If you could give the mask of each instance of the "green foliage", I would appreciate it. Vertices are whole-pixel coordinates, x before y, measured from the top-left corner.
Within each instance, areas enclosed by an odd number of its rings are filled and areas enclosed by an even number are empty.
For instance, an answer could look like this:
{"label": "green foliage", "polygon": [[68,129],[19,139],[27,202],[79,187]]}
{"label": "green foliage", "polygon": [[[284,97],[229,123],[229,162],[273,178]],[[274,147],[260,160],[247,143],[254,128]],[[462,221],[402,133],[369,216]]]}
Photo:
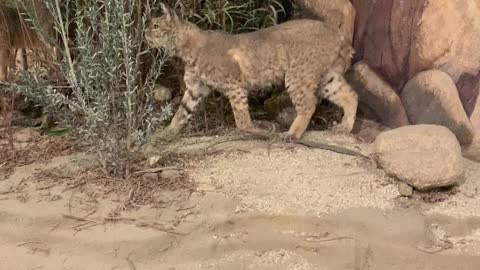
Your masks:
{"label": "green foliage", "polygon": [[[47,5],[55,21],[55,26],[62,44],[71,44],[70,35],[73,31],[75,38],[74,46],[65,46],[61,68],[67,82],[67,87],[58,87],[51,84],[48,74],[40,72],[25,73],[20,75],[11,90],[23,95],[43,108],[45,113],[56,116],[62,124],[75,132],[83,142],[96,152],[108,171],[118,176],[125,176],[128,163],[132,152],[138,148],[155,129],[160,128],[171,115],[172,111],[169,105],[159,108],[152,98],[152,90],[157,79],[161,76],[166,58],[161,54],[151,55],[148,64],[145,57],[149,54],[144,43],[144,31],[149,16],[136,5],[137,0],[100,0],[87,4],[74,0],[49,0]],[[157,0],[150,0],[149,4],[156,4]],[[70,8],[66,13],[64,7]]]}
{"label": "green foliage", "polygon": [[246,32],[269,26],[275,24],[277,20],[277,12],[283,12],[282,5],[276,0],[167,0],[163,1],[178,11],[183,18],[198,25],[204,29],[220,29],[232,33],[237,33]]}
{"label": "green foliage", "polygon": [[[153,59],[151,66],[145,68],[142,64],[142,55],[146,54],[144,42],[144,32],[148,15],[136,5],[138,1],[134,0],[100,0],[89,4],[77,5],[74,20],[76,27],[75,35],[77,56],[74,63],[71,54],[66,50],[65,70],[76,101],[76,106],[72,108],[72,112],[82,115],[80,134],[89,142],[93,143],[99,155],[114,168],[122,168],[122,161],[128,158],[130,151],[140,144],[171,115],[171,111],[169,105],[161,111],[155,109],[151,91],[157,79],[162,75],[161,71],[166,59],[160,54]],[[56,24],[63,39],[67,39],[69,22],[63,20],[57,12],[57,20]],[[151,0],[148,4],[156,4],[157,0]],[[148,74],[141,74],[145,69]]]}

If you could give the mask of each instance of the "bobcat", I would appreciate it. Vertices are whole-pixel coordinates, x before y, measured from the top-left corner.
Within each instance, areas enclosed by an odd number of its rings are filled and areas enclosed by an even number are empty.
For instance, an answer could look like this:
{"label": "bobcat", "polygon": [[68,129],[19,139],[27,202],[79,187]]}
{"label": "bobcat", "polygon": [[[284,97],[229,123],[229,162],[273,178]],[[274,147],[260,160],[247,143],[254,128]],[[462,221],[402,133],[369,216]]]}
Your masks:
{"label": "bobcat", "polygon": [[309,124],[319,98],[325,98],[342,108],[344,112],[342,122],[333,129],[348,133],[353,129],[358,102],[357,94],[344,79],[343,75],[350,66],[353,49],[345,37],[338,30],[320,21],[304,19],[290,21],[274,26],[248,33],[232,35],[218,31],[205,31],[178,17],[173,10],[162,4],[163,16],[152,19],[145,35],[149,46],[170,49],[183,60],[185,67],[184,81],[187,89],[184,95],[180,106],[166,130],[177,131],[184,127],[198,103],[214,89],[218,90],[227,96],[232,107],[237,128],[243,131],[256,134],[265,134],[266,131],[254,126],[250,117],[247,97],[249,90],[284,82],[297,114],[284,139],[289,141],[301,138]]}

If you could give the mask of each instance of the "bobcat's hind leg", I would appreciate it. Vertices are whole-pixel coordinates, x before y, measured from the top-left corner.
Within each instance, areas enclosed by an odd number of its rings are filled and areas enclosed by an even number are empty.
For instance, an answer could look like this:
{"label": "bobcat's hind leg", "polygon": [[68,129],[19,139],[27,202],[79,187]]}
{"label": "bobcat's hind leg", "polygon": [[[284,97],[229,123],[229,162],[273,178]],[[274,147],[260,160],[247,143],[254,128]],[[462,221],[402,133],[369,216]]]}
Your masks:
{"label": "bobcat's hind leg", "polygon": [[322,92],[319,94],[341,108],[344,112],[342,120],[340,124],[336,125],[333,129],[334,132],[349,133],[352,131],[355,121],[358,104],[358,95],[352,88],[345,79],[344,76],[339,73],[334,71],[331,71],[326,74],[320,90]]}

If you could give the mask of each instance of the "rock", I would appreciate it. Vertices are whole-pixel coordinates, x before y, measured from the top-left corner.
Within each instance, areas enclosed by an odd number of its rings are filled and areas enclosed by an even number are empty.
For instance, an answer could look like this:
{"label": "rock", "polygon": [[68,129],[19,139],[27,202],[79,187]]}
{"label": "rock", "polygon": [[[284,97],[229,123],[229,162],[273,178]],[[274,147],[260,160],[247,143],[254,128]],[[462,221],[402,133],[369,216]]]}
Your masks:
{"label": "rock", "polygon": [[271,117],[283,127],[288,129],[293,122],[296,116],[296,112],[290,99],[286,92],[282,92],[281,94],[275,95],[268,99],[264,102],[264,106],[265,110],[269,115]]}
{"label": "rock", "polygon": [[40,133],[36,129],[30,128],[24,128],[19,130],[14,133],[13,137],[16,142],[30,142],[35,141],[39,136],[40,138]]}
{"label": "rock", "polygon": [[461,144],[468,144],[472,142],[473,136],[473,128],[459,98],[458,92],[454,83],[449,75],[439,70],[428,70],[419,73],[406,84],[402,92],[401,97],[409,118],[412,124],[432,124],[444,126],[448,128],[454,133]]}
{"label": "rock", "polygon": [[[478,144],[480,144],[480,98],[478,98],[474,108],[471,116],[470,117],[470,121],[472,124],[474,131],[474,136],[473,143]],[[479,89],[480,91],[480,86]]]}
{"label": "rock", "polygon": [[[428,69],[437,68],[449,74],[457,85],[463,85],[463,80],[479,81],[480,61],[480,8],[480,0],[458,0],[444,1],[422,0],[351,0],[356,12],[354,44],[356,60],[365,60],[368,65],[378,72],[400,93],[405,83],[419,72]],[[478,88],[475,90],[475,83],[467,83],[465,93],[478,95]]]}
{"label": "rock", "polygon": [[375,121],[367,119],[357,117],[354,128],[352,132],[353,133],[362,141],[367,143],[371,143],[375,140],[378,135],[387,130],[389,130],[390,129],[382,125]]}
{"label": "rock", "polygon": [[161,177],[161,178],[165,179],[174,180],[178,179],[182,177],[182,174],[180,170],[164,170],[166,171],[162,171],[160,175]]}
{"label": "rock", "polygon": [[288,128],[291,126],[295,119],[297,114],[295,109],[292,105],[291,107],[286,107],[284,108],[276,115],[275,120],[283,127]]}
{"label": "rock", "polygon": [[400,195],[406,197],[411,197],[413,194],[413,190],[412,186],[409,185],[403,182],[398,182],[398,190]]}
{"label": "rock", "polygon": [[382,123],[392,128],[408,125],[409,121],[403,105],[398,95],[389,84],[385,81],[363,61],[361,61],[353,65],[353,68],[351,72],[347,73],[347,79],[358,94],[361,102],[366,104],[373,109],[376,115],[381,119]]}
{"label": "rock", "polygon": [[158,84],[154,87],[153,92],[153,97],[156,101],[161,102],[167,102],[171,100],[172,98],[172,90],[164,85]]}
{"label": "rock", "polygon": [[146,164],[151,167],[158,163],[161,159],[162,157],[161,155],[151,154],[150,155],[147,159],[147,163]]}
{"label": "rock", "polygon": [[328,0],[299,0],[295,1],[303,8],[302,18],[308,18],[319,19],[326,22],[333,26],[338,27],[343,34],[348,38],[350,42],[353,40],[354,27],[355,21],[355,10],[350,0],[334,0],[336,1]]}
{"label": "rock", "polygon": [[425,190],[458,184],[464,181],[465,174],[465,170],[460,146],[454,134],[447,127],[432,125],[413,125],[399,128],[384,132],[377,137],[374,143],[374,156],[378,164],[385,170],[387,174],[391,175],[419,190]]}
{"label": "rock", "polygon": [[158,173],[146,173],[142,175],[142,179],[146,181],[158,181],[159,179],[159,177]]}
{"label": "rock", "polygon": [[464,149],[463,150],[463,156],[468,159],[472,161],[474,161],[480,163],[480,143],[478,142],[475,143],[470,145]]}
{"label": "rock", "polygon": [[169,126],[165,127],[165,128],[158,130],[149,138],[149,142],[145,145],[144,144],[143,150],[142,150],[145,155],[148,155],[156,151],[156,148],[160,148],[165,145],[174,141],[180,138],[182,130],[180,129]]}

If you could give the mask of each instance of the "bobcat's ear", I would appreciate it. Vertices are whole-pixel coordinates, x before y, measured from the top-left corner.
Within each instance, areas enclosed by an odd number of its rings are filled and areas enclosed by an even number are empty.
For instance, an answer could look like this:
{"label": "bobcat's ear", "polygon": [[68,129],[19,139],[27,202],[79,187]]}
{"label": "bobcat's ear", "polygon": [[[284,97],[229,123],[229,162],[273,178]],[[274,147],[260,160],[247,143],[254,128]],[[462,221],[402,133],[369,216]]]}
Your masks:
{"label": "bobcat's ear", "polygon": [[166,4],[162,3],[160,3],[161,8],[163,13],[166,17],[166,19],[168,22],[173,21],[178,21],[178,17],[175,11],[167,6]]}

